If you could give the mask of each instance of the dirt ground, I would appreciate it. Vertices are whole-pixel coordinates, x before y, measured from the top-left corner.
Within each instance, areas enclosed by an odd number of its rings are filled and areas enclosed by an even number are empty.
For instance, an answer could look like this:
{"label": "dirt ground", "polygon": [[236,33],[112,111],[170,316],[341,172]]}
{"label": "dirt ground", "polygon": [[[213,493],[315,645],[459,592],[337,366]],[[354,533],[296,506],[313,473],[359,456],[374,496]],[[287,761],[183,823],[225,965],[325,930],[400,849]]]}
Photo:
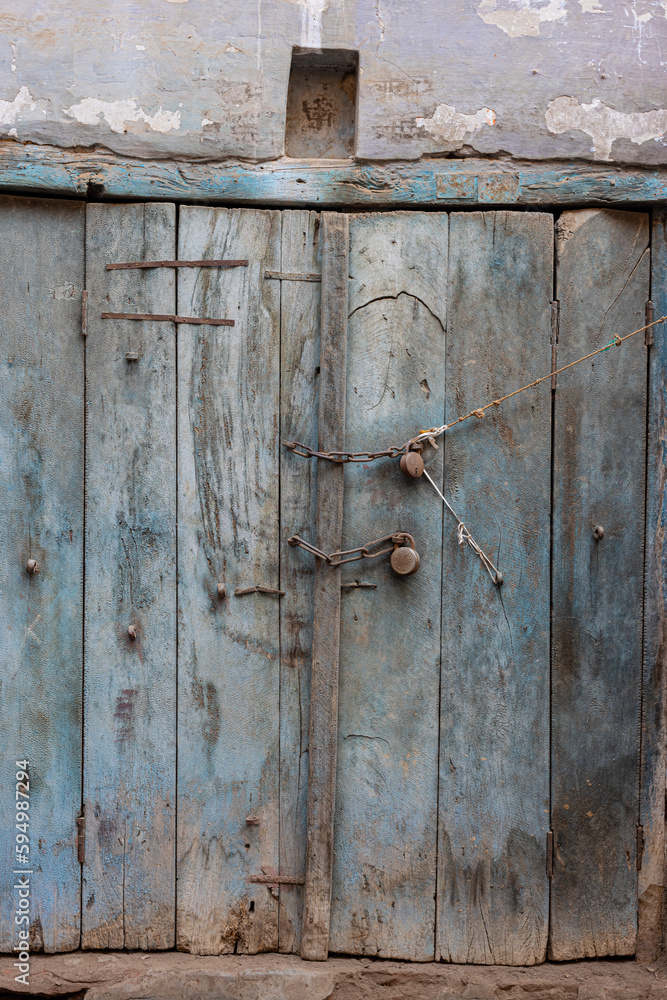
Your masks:
{"label": "dirt ground", "polygon": [[376,959],[333,958],[324,963],[307,963],[294,956],[276,955],[204,957],[177,953],[81,952],[57,956],[35,955],[31,959],[29,988],[15,982],[12,956],[0,956],[0,998],[21,996],[67,998],[84,1000],[655,1000],[667,997],[667,959],[648,966],[631,960],[549,963],[533,968],[487,967],[435,964],[414,964]]}

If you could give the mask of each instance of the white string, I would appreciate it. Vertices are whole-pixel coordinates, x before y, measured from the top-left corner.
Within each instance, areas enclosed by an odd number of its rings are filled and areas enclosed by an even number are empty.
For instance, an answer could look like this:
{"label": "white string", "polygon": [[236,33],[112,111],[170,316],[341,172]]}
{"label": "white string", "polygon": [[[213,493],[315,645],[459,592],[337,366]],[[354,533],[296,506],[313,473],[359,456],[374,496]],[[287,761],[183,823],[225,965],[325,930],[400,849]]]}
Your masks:
{"label": "white string", "polygon": [[498,586],[503,582],[503,576],[476,542],[465,525],[465,523],[461,520],[429,474],[424,468],[424,474],[433,487],[444,504],[456,520],[458,525],[458,529],[457,533],[459,546],[464,547],[466,543],[473,549],[478,556],[489,573],[495,585]]}

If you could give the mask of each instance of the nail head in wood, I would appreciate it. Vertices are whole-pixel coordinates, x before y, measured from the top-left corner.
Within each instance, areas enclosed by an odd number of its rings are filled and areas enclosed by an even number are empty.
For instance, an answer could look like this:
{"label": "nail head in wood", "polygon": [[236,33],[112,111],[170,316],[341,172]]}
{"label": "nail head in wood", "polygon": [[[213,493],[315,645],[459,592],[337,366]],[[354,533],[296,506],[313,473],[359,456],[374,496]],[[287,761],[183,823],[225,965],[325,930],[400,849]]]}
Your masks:
{"label": "nail head in wood", "polygon": [[136,640],[137,636],[137,630],[135,624],[129,625],[127,630],[128,636],[132,641]]}
{"label": "nail head in wood", "polygon": [[26,567],[27,571],[30,575],[36,574],[39,570],[38,569],[38,565],[36,559],[30,558],[27,563]]}
{"label": "nail head in wood", "polygon": [[218,598],[222,600],[226,597],[226,587],[224,583],[218,581],[217,586],[217,594]]}
{"label": "nail head in wood", "polygon": [[595,525],[593,532],[594,540],[598,541],[604,538],[604,533],[605,533],[603,525]]}

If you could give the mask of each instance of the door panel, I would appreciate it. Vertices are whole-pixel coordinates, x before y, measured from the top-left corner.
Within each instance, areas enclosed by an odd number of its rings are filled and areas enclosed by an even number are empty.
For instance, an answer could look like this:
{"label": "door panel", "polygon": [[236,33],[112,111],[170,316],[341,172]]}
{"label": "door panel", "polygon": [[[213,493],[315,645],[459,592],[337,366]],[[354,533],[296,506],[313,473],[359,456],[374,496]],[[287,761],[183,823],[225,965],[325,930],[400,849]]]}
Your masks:
{"label": "door panel", "polygon": [[[81,695],[82,669],[84,340],[81,335],[81,290],[84,284],[84,206],[75,202],[0,198],[0,403],[0,702],[2,706],[0,790],[0,853],[3,875],[0,881],[0,951],[10,951],[19,942],[14,917],[19,898],[12,870],[31,871],[30,950],[52,952],[76,949],[79,943],[80,875],[75,843],[76,822],[81,800]],[[16,760],[30,759],[29,817],[26,833],[23,816],[16,828]],[[29,836],[29,856],[14,839]],[[36,559],[38,571],[31,575],[27,570],[28,559]]]}
{"label": "door panel", "polygon": [[[445,494],[485,552],[505,576],[499,589],[471,549],[456,546],[456,523],[449,515],[444,526],[438,909],[437,957],[448,961],[521,965],[543,961],[546,947],[548,906],[546,847],[549,813],[549,556],[551,396],[549,382],[445,433]],[[447,337],[447,422],[474,409],[550,370],[550,306],[553,266],[553,219],[538,212],[453,213],[450,218],[449,322]]]}
{"label": "door panel", "polygon": [[[396,462],[388,459],[345,467],[344,550],[398,530],[413,533],[422,565],[416,575],[401,579],[390,570],[388,558],[352,563],[343,568],[343,584],[358,581],[376,584],[376,589],[351,589],[342,591],[338,755],[330,951],[426,960],[433,957],[437,808],[437,773],[442,505],[425,481],[407,481]],[[447,214],[415,215],[406,212],[352,217],[350,227],[350,274],[347,381],[346,447],[353,451],[372,450],[403,442],[418,429],[442,423],[444,410],[447,243]],[[430,474],[442,481],[441,453],[435,453]]]}
{"label": "door panel", "polygon": [[[264,269],[280,270],[280,212],[181,208],[178,251],[181,259],[249,259],[248,267],[191,269],[179,274],[178,301],[181,314],[234,319],[235,327],[180,327],[178,341],[179,668],[178,885],[178,948],[204,954],[251,953],[278,948],[278,889],[250,882],[250,877],[278,872],[279,816],[280,598],[258,592],[234,597],[236,588],[279,587],[279,550],[280,282],[264,278]],[[217,597],[218,582],[226,587],[226,598]]]}
{"label": "door panel", "polygon": [[175,206],[167,204],[95,205],[87,207],[86,266],[88,298],[86,453],[86,527],[84,795],[87,839],[83,894],[83,946],[87,948],[169,948],[174,946],[175,867],[174,863],[176,650],[176,512],[175,341],[173,323],[101,319],[101,312],[175,313],[175,278],[172,269],[106,271],[107,263],[173,258],[175,247]]}
{"label": "door panel", "polygon": [[[642,334],[560,376],[555,400],[554,469],[552,822],[555,842],[554,876],[552,885],[550,955],[557,960],[608,955],[630,955],[635,951],[637,898],[636,846],[638,807],[647,362]],[[560,304],[559,367],[643,325],[645,304],[649,296],[649,218],[644,214],[595,210],[563,213],[557,228],[557,287]],[[602,525],[605,537],[596,542],[592,528]]]}

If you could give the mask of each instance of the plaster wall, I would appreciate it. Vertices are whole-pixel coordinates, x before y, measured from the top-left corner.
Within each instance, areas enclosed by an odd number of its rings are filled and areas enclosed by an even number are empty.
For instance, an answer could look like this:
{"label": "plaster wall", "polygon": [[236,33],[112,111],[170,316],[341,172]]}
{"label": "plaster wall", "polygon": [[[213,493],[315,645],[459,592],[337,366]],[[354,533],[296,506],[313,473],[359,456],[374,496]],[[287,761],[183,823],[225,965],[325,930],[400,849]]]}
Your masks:
{"label": "plaster wall", "polygon": [[356,157],[362,160],[402,160],[439,155],[592,160],[656,167],[667,163],[667,81],[662,54],[667,54],[667,0],[220,0],[114,0],[114,4],[54,0],[5,2],[0,18],[0,139],[78,149],[97,147],[140,158],[266,161],[283,156],[286,96],[292,45],[359,49],[360,68]]}

